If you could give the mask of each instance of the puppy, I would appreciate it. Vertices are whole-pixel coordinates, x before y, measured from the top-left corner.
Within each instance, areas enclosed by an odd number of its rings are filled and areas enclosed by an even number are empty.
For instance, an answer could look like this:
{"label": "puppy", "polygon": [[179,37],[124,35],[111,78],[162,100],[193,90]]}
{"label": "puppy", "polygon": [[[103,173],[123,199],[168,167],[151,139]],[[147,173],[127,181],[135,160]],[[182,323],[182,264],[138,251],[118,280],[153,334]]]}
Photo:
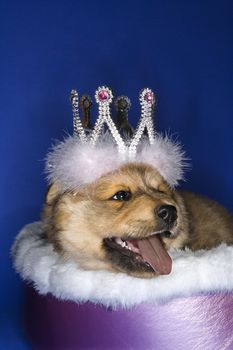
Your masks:
{"label": "puppy", "polygon": [[170,273],[172,266],[172,261],[167,252],[170,248],[184,249],[186,247],[194,251],[201,249],[210,249],[222,243],[233,244],[233,218],[225,209],[218,204],[203,197],[187,192],[179,192],[170,188],[159,173],[153,167],[140,163],[129,163],[116,170],[101,177],[96,181],[78,188],[76,192],[72,191],[63,193],[57,184],[52,184],[48,191],[43,212],[44,231],[47,239],[53,244],[55,250],[65,258],[71,258],[77,261],[80,267],[91,270],[103,269],[115,272],[123,272],[138,277],[152,277],[156,275]]}

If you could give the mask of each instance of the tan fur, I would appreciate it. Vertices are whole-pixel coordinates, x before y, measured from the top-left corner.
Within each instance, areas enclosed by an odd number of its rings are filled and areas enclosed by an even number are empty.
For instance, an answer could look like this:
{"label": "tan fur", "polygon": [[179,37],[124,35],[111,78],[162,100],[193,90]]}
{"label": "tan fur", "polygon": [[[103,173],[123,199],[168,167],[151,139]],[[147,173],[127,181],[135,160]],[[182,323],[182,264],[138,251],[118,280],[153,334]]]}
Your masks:
{"label": "tan fur", "polygon": [[187,245],[191,250],[210,249],[217,246],[223,242],[229,244],[233,244],[233,218],[231,214],[227,210],[217,203],[202,196],[187,192],[181,192],[180,195],[182,195],[186,208],[189,214],[190,229],[189,234],[189,240]]}
{"label": "tan fur", "polygon": [[[55,183],[51,186],[48,192],[43,213],[44,230],[48,239],[54,246],[56,250],[66,258],[75,258],[84,269],[105,269],[116,272],[123,269],[115,266],[109,260],[103,247],[103,239],[113,237],[128,237],[132,239],[138,239],[150,236],[153,232],[163,230],[161,223],[155,215],[156,209],[165,204],[176,206],[178,216],[176,224],[172,231],[172,238],[162,238],[166,249],[188,247],[194,250],[203,248],[209,249],[222,242],[233,244],[232,217],[220,205],[190,193],[171,190],[161,176],[153,167],[138,163],[130,163],[109,174],[103,176],[95,182],[81,187],[75,192],[61,193],[59,188]],[[123,190],[132,192],[132,199],[127,202],[109,200],[117,192]],[[133,272],[132,275],[143,277],[150,277],[152,273]]]}

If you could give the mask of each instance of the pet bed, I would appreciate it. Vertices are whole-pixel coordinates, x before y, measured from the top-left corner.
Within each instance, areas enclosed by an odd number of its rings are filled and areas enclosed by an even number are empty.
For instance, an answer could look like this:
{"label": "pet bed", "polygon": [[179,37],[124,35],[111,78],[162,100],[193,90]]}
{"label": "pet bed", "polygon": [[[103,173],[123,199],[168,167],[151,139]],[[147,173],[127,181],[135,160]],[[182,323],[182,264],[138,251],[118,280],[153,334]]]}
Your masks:
{"label": "pet bed", "polygon": [[179,350],[188,349],[218,350],[233,349],[233,275],[232,271],[233,261],[233,248],[224,244],[209,251],[200,251],[196,252],[175,250],[169,252],[173,260],[172,274],[149,279],[143,279],[132,277],[122,273],[115,274],[105,271],[84,271],[73,261],[64,262],[49,243],[43,238],[41,222],[35,222],[26,226],[18,235],[13,248],[14,265],[21,277],[28,282],[25,315],[25,323],[27,332],[35,349],[161,349],[165,350],[175,349]]}

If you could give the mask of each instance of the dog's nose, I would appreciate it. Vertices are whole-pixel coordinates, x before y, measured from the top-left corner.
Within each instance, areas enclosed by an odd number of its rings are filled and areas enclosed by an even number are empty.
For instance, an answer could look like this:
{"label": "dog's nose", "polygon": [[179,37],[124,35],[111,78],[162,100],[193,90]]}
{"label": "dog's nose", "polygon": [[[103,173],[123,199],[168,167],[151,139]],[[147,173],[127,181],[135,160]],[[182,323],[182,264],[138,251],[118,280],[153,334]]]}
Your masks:
{"label": "dog's nose", "polygon": [[170,205],[161,205],[156,211],[157,214],[159,218],[163,219],[164,222],[169,225],[173,224],[177,218],[177,211],[175,207],[176,206]]}

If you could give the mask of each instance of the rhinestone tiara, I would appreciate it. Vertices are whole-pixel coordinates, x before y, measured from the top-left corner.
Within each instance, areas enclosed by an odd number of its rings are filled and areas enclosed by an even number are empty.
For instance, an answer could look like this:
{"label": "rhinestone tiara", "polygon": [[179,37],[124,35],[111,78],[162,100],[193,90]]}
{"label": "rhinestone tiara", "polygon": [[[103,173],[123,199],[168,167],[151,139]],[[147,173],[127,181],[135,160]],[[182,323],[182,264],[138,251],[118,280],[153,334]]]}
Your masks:
{"label": "rhinestone tiara", "polygon": [[[54,145],[47,155],[45,169],[49,183],[55,183],[59,184],[62,190],[73,190],[82,185],[96,180],[103,175],[114,170],[127,163],[132,162],[138,162],[148,164],[154,167],[163,177],[171,187],[176,186],[183,176],[186,165],[184,153],[179,143],[175,142],[167,136],[160,135],[154,131],[153,121],[153,117],[156,101],[155,95],[151,89],[147,88],[143,89],[140,94],[141,116],[134,132],[128,121],[128,112],[130,108],[130,101],[126,96],[121,96],[115,99],[114,105],[117,111],[117,115],[114,122],[112,118],[110,109],[113,102],[113,95],[112,90],[105,86],[100,86],[95,93],[95,98],[98,105],[98,115],[93,128],[90,116],[90,110],[92,106],[92,99],[87,95],[83,95],[80,100],[77,90],[72,90],[71,95],[71,100],[73,115],[73,124],[74,132],[72,136],[66,137],[64,141],[58,142]],[[83,117],[80,119],[79,109],[81,109]]]}
{"label": "rhinestone tiara", "polygon": [[[71,99],[73,114],[74,134],[79,136],[82,143],[88,142],[95,146],[101,135],[105,123],[109,130],[118,147],[119,153],[124,153],[126,152],[133,157],[136,153],[138,144],[142,137],[146,128],[147,130],[149,143],[153,145],[154,141],[153,112],[155,104],[155,96],[151,89],[147,88],[143,89],[140,94],[141,116],[135,132],[131,140],[127,139],[127,141],[124,140],[113,120],[111,116],[110,107],[113,101],[113,94],[110,88],[102,86],[95,91],[95,98],[98,105],[98,116],[93,131],[87,135],[82,124],[79,114],[79,105],[78,101],[79,99],[77,90],[72,90],[71,95]],[[124,96],[120,96],[117,100],[121,99],[125,101],[128,108],[130,105],[130,100]]]}

